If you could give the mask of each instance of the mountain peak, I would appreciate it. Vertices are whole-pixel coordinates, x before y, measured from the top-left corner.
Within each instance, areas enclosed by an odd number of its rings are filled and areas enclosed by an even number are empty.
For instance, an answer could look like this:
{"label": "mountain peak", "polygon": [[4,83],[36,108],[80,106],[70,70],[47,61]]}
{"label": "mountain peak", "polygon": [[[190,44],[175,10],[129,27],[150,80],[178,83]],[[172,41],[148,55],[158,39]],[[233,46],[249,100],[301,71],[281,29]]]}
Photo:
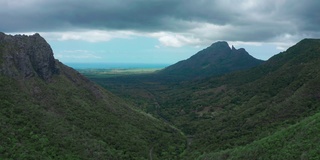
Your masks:
{"label": "mountain peak", "polygon": [[216,48],[219,49],[217,48],[224,49],[229,49],[230,50],[231,49],[229,45],[226,41],[219,41],[214,43],[209,47],[212,48]]}
{"label": "mountain peak", "polygon": [[13,36],[2,33],[0,35],[0,73],[16,78],[26,78],[36,76],[36,75],[45,80],[50,79],[53,74],[58,73],[58,69],[57,69],[55,64],[55,60],[53,56],[53,52],[50,46],[43,37],[42,37],[37,33],[33,35],[29,36],[25,35],[17,35]]}
{"label": "mountain peak", "polygon": [[246,69],[257,66],[264,61],[258,60],[251,56],[242,48],[237,50],[232,45],[231,49],[227,42],[223,41],[219,41],[214,43],[210,46],[200,51],[186,60],[177,63],[166,68],[159,73],[163,73],[183,77],[189,78],[193,78],[222,75],[229,72]]}
{"label": "mountain peak", "polygon": [[282,65],[286,63],[291,63],[291,65],[295,65],[303,63],[306,63],[310,61],[319,59],[320,43],[320,39],[304,39],[287,49],[285,52],[282,52],[270,58],[267,62],[267,64],[274,65]]}
{"label": "mountain peak", "polygon": [[222,45],[226,46],[225,45],[229,46],[227,42],[225,41],[219,41],[212,43],[211,47],[212,46],[216,46],[219,45],[224,46]]}
{"label": "mountain peak", "polygon": [[310,38],[304,38],[306,39],[302,39],[299,43],[298,41],[298,45],[300,43],[313,42],[317,42],[318,43],[320,39]]}
{"label": "mountain peak", "polygon": [[302,48],[307,46],[310,47],[317,47],[320,43],[320,39],[315,39],[307,38],[305,39],[304,39],[299,42],[295,45],[289,48],[289,49],[291,48],[295,48],[295,49],[300,47]]}
{"label": "mountain peak", "polygon": [[236,49],[232,44],[232,50],[235,51]]}
{"label": "mountain peak", "polygon": [[240,53],[244,53],[244,52],[248,54],[246,50],[244,48],[240,48],[238,49],[234,49]]}

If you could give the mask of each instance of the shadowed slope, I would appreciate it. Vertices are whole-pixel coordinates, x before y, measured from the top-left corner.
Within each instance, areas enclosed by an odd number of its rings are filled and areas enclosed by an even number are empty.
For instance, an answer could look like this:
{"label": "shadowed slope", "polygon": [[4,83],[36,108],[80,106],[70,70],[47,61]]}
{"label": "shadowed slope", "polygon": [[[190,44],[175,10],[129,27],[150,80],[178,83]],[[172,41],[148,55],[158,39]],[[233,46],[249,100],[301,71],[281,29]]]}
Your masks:
{"label": "shadowed slope", "polygon": [[72,69],[55,60],[51,49],[44,39],[37,34],[30,36],[10,36],[0,33],[0,110],[1,128],[0,159],[92,159],[149,159],[151,148],[153,159],[165,159],[178,157],[185,147],[185,139],[180,133],[168,125],[148,115],[132,109],[126,102],[93,83]]}
{"label": "shadowed slope", "polygon": [[264,61],[256,59],[247,53],[243,48],[239,49],[235,49],[234,47],[230,48],[227,42],[216,42],[207,48],[200,51],[188,59],[179,62],[175,64],[170,66],[159,72],[164,76],[171,76],[179,78],[185,78],[189,79],[205,77],[215,76],[240,70],[244,70],[250,68],[260,65]]}

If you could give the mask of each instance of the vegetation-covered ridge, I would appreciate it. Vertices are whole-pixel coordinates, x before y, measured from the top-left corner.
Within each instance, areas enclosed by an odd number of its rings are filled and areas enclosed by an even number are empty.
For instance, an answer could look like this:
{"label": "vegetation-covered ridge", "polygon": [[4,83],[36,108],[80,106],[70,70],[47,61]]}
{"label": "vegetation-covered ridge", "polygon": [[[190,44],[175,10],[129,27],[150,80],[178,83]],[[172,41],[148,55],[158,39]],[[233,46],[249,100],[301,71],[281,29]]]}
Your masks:
{"label": "vegetation-covered ridge", "polygon": [[319,136],[320,128],[320,113],[310,116],[295,124],[289,126],[278,131],[271,135],[256,141],[244,146],[237,147],[233,149],[224,150],[219,152],[205,154],[200,156],[198,159],[208,159],[212,160],[219,159],[219,160],[226,159],[315,159],[313,160],[320,159],[320,149],[318,145],[320,140]]}
{"label": "vegetation-covered ridge", "polygon": [[191,79],[222,75],[226,73],[230,73],[230,72],[248,69],[259,65],[264,62],[255,58],[250,55],[244,48],[236,49],[234,47],[230,48],[227,42],[221,41],[212,44],[212,45],[200,51],[186,60],[183,60],[164,69],[158,73],[164,76],[170,76],[177,79]]}
{"label": "vegetation-covered ridge", "polygon": [[178,159],[186,148],[186,139],[178,130],[163,122],[133,108],[123,100],[91,82],[76,71],[66,66],[54,59],[51,48],[40,35],[24,36],[11,36],[0,33],[0,40],[0,126],[1,130],[0,135],[0,159]]}
{"label": "vegetation-covered ridge", "polygon": [[[310,130],[300,128],[312,119],[316,120],[320,111],[320,100],[319,95],[320,83],[320,39],[304,39],[284,52],[277,54],[264,63],[254,68],[239,72],[230,73],[222,76],[214,76],[192,81],[165,81],[169,79],[155,75],[129,76],[108,78],[98,77],[92,79],[118,95],[135,102],[141,108],[159,118],[164,119],[181,129],[189,138],[189,146],[184,158],[189,159],[203,158],[208,159],[214,159],[216,155],[221,159],[253,159],[273,157],[277,159],[288,159],[298,157],[305,159],[316,159],[319,152],[317,145],[319,141],[317,132],[317,122],[310,123]],[[257,145],[261,148],[253,148]],[[265,154],[261,152],[267,150]],[[292,156],[287,156],[293,152]]]}

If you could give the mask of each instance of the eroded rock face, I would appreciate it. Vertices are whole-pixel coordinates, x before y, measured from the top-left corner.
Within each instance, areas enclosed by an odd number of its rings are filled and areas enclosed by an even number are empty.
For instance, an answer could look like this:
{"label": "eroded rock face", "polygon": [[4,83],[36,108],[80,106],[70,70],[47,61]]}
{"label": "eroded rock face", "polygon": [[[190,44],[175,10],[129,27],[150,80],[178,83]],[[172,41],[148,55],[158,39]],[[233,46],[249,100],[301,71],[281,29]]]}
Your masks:
{"label": "eroded rock face", "polygon": [[55,61],[52,50],[49,44],[39,34],[35,34],[31,36],[21,35],[17,35],[13,36],[4,34],[5,33],[0,33],[0,73],[11,77],[18,78],[27,78],[35,76],[38,76],[45,80],[49,80],[53,74],[58,74],[59,71],[55,64]]}

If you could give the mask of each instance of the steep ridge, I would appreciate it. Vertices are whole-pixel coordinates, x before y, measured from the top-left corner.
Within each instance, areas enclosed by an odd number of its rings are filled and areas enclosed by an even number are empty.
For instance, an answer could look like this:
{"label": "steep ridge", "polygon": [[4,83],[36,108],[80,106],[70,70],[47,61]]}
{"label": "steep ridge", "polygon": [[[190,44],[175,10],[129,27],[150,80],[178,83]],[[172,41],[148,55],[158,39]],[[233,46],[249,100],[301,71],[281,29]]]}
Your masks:
{"label": "steep ridge", "polygon": [[[317,141],[313,141],[314,134],[309,137],[303,136],[306,134],[300,134],[300,124],[309,117],[320,112],[319,88],[320,72],[320,40],[314,39],[305,39],[295,45],[286,51],[275,56],[270,59],[261,66],[245,71],[228,75],[191,82],[177,87],[173,90],[166,92],[168,98],[162,99],[160,112],[188,134],[193,135],[193,141],[190,150],[190,157],[195,158],[199,155],[210,152],[213,153],[201,158],[208,159],[226,159],[230,158],[243,159],[255,159],[261,156],[268,157],[281,157],[281,159],[297,159],[300,157],[310,158],[314,157],[318,149],[306,145],[314,146]],[[261,148],[254,151],[252,146],[265,144],[265,138],[273,142],[277,140],[277,144],[268,143],[268,147],[273,150],[266,153],[269,154],[263,154]],[[285,136],[294,130],[291,134],[300,140],[287,143]],[[286,153],[277,152],[283,149],[284,146],[288,152],[294,154],[290,156]],[[315,133],[318,128],[310,128],[310,133]],[[279,139],[279,134],[284,134],[283,139]],[[291,146],[300,146],[297,148],[290,150]],[[315,127],[319,124],[315,123],[309,127]]]}
{"label": "steep ridge", "polygon": [[198,159],[208,159],[213,160],[217,159],[221,160],[226,159],[319,159],[320,148],[318,147],[320,127],[320,112],[314,115],[306,118],[301,121],[286,128],[277,131],[271,135],[256,141],[247,145],[231,149],[218,152],[201,155]]}
{"label": "steep ridge", "polygon": [[0,125],[1,129],[0,136],[0,159],[149,159],[151,154],[152,159],[170,159],[178,157],[185,148],[185,139],[180,133],[166,124],[146,114],[135,110],[125,102],[104,89],[96,85],[71,68],[54,59],[52,49],[42,37],[38,34],[30,36],[19,35],[13,36],[0,33]]}
{"label": "steep ridge", "polygon": [[179,62],[166,68],[159,72],[164,75],[184,78],[188,79],[199,78],[214,76],[221,75],[227,73],[234,72],[232,71],[242,70],[254,67],[260,65],[264,61],[256,59],[247,53],[244,48],[238,49],[233,48],[235,47],[230,48],[227,42],[221,41],[213,44],[207,48],[200,51],[188,59]]}
{"label": "steep ridge", "polygon": [[184,155],[183,159],[288,159],[319,159],[318,134],[319,128],[320,98],[319,94],[320,86],[320,39],[304,39],[284,52],[277,54],[261,65],[250,69],[221,76],[213,76],[191,81],[186,81],[179,83],[166,83],[158,78],[154,79],[147,76],[125,77],[112,79],[108,78],[99,78],[93,79],[106,88],[110,88],[120,96],[129,97],[138,104],[145,107],[146,111],[164,119],[181,129],[188,137],[188,148]]}
{"label": "steep ridge", "polygon": [[111,88],[114,93],[133,100],[148,112],[153,114],[173,124],[183,131],[188,136],[188,148],[181,159],[291,159],[319,159],[319,151],[317,134],[319,130],[317,120],[319,119],[320,107],[319,93],[320,87],[320,39],[304,39],[284,52],[277,54],[261,65],[250,69],[221,76],[213,76],[191,81],[185,81],[178,83],[167,83],[155,75],[127,76],[116,78],[97,77],[92,79],[107,88]]}

